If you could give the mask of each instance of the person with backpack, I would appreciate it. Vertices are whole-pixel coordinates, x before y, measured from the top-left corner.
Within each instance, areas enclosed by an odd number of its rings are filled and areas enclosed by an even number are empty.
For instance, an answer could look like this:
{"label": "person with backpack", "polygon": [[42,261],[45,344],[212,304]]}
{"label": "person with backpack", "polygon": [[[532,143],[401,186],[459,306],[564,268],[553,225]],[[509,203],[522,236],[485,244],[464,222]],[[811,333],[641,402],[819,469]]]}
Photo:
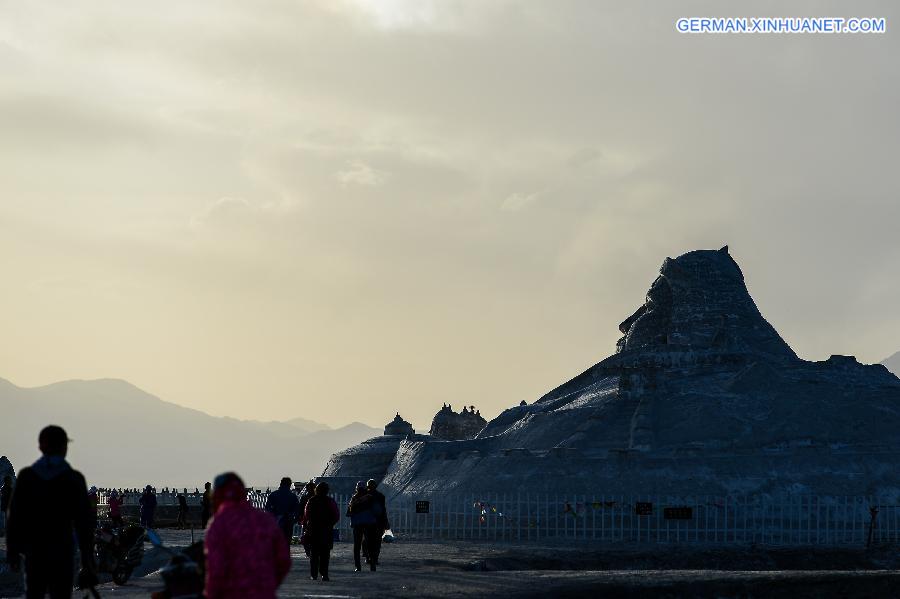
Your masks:
{"label": "person with backpack", "polygon": [[334,534],[333,530],[340,518],[337,504],[328,494],[330,489],[327,483],[323,482],[316,485],[315,494],[307,501],[302,522],[304,526],[304,534],[310,549],[310,579],[316,580],[321,573],[322,581],[329,581],[329,569],[330,553],[333,547]]}
{"label": "person with backpack", "polygon": [[279,527],[285,537],[286,541],[290,544],[293,534],[293,528],[298,519],[300,512],[300,502],[298,498],[291,488],[292,482],[288,476],[281,479],[279,489],[269,494],[266,501],[265,510],[274,516]]}
{"label": "person with backpack", "polygon": [[368,548],[370,541],[365,535],[369,527],[377,523],[377,519],[374,508],[374,497],[368,494],[365,483],[359,481],[356,486],[356,490],[349,503],[346,515],[350,517],[353,534],[353,554],[356,573],[361,571],[361,550],[365,552],[366,561],[370,563]]}
{"label": "person with backpack", "polygon": [[40,432],[38,440],[42,457],[31,466],[21,471],[10,500],[7,546],[7,563],[15,573],[21,569],[21,556],[25,557],[26,597],[44,597],[48,592],[53,599],[72,597],[76,538],[81,557],[82,570],[78,577],[81,588],[91,588],[97,583],[93,554],[94,532],[91,526],[91,518],[87,487],[84,476],[72,468],[65,459],[69,440],[64,428],[51,424]]}

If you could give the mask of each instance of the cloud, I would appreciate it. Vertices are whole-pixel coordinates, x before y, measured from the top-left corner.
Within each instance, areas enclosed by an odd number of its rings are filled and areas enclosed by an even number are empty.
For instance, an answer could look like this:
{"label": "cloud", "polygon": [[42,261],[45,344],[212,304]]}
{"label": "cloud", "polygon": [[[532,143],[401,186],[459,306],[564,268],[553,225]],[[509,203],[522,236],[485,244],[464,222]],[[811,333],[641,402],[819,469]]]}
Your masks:
{"label": "cloud", "polygon": [[389,173],[376,169],[365,163],[360,161],[353,161],[348,163],[347,168],[337,172],[335,176],[342,186],[350,186],[355,185],[360,186],[373,187],[380,186],[389,180]]}
{"label": "cloud", "polygon": [[291,214],[295,211],[295,206],[288,202],[279,202],[273,201],[259,202],[237,197],[221,197],[211,202],[199,213],[191,217],[190,224],[194,229],[214,228],[237,229],[265,225],[265,220],[273,221]]}
{"label": "cloud", "polygon": [[501,205],[501,211],[516,212],[525,208],[534,203],[538,198],[540,194],[536,192],[534,193],[522,193],[516,192],[506,197]]}
{"label": "cloud", "polygon": [[[9,291],[0,327],[42,351],[73,332],[72,308],[44,293],[45,311],[34,310],[32,296],[16,293],[31,280],[83,280],[86,290],[125,275],[153,293],[130,293],[115,327],[108,324],[115,307],[78,304],[78,322],[112,337],[143,322],[155,323],[116,343],[78,352],[79,364],[97,375],[131,371],[170,398],[207,397],[214,408],[246,416],[257,407],[235,390],[263,378],[276,415],[294,409],[299,397],[335,396],[366,421],[379,422],[395,401],[419,422],[432,416],[410,389],[428,387],[448,369],[468,374],[435,391],[434,403],[471,393],[474,385],[498,412],[510,398],[533,397],[612,350],[618,322],[641,301],[664,256],[729,243],[761,308],[803,356],[851,353],[875,360],[897,351],[899,284],[889,276],[900,257],[898,183],[893,162],[900,153],[900,121],[896,117],[898,36],[683,36],[673,28],[684,8],[670,4],[432,0],[184,3],[168,6],[86,1],[77,6],[29,1],[0,20],[0,125],[0,245]],[[39,361],[25,351],[0,356],[15,371],[68,363],[64,349]],[[148,359],[126,361],[128,346],[158,349]],[[290,366],[311,356],[322,366],[299,375]],[[900,19],[894,3],[875,3],[872,13]],[[717,3],[700,4],[696,15],[721,10]],[[173,355],[171,369],[161,367],[156,355]],[[264,371],[220,365],[265,364]],[[173,333],[189,341],[168,349]],[[333,380],[359,381],[335,391]],[[190,363],[209,377],[179,369]],[[133,310],[155,318],[130,320]],[[398,390],[396,371],[409,378]]]}

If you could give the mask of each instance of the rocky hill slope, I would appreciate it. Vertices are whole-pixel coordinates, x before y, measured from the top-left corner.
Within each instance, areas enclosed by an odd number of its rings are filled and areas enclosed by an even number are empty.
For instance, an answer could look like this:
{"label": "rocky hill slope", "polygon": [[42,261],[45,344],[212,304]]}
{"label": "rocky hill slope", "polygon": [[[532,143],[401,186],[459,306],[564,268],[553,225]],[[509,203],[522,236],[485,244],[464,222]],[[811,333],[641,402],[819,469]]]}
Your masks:
{"label": "rocky hill slope", "polygon": [[457,441],[411,438],[401,443],[387,474],[387,486],[393,493],[418,494],[454,489],[465,492],[564,491],[582,493],[645,493],[710,494],[805,492],[845,494],[898,494],[900,473],[895,465],[900,454],[900,380],[881,365],[863,365],[851,356],[834,355],[826,361],[812,362],[799,358],[759,312],[745,285],[743,273],[726,248],[719,250],[699,250],[665,260],[642,305],[619,325],[622,335],[614,353],[531,404],[510,408],[488,423],[475,440]]}

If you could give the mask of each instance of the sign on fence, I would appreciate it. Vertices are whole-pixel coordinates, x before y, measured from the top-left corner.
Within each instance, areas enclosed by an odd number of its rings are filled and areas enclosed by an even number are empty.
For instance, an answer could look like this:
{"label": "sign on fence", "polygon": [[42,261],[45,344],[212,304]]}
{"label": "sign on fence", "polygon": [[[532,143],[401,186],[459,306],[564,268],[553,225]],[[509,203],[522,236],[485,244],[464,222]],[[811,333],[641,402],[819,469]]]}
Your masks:
{"label": "sign on fence", "polygon": [[430,501],[415,501],[415,509],[417,514],[428,514],[430,509]]}
{"label": "sign on fence", "polygon": [[635,514],[639,516],[648,516],[652,515],[653,511],[653,506],[652,502],[635,502]]}
{"label": "sign on fence", "polygon": [[663,511],[664,520],[691,520],[693,517],[693,509],[689,507],[680,506],[682,507],[666,507]]}

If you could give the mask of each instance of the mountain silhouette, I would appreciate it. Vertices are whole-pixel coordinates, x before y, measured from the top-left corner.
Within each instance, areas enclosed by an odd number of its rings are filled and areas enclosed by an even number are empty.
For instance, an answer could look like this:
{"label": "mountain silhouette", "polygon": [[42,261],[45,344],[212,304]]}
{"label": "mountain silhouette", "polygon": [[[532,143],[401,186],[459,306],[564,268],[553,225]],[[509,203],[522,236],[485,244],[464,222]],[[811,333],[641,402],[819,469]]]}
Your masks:
{"label": "mountain silhouette", "polygon": [[234,470],[253,486],[276,486],[279,479],[286,475],[298,480],[308,479],[320,473],[329,456],[339,449],[355,444],[380,432],[359,422],[337,429],[329,429],[320,423],[300,418],[285,422],[245,421],[211,415],[164,401],[123,380],[111,379],[66,381],[35,388],[22,388],[0,378],[0,453],[8,456],[17,470],[38,458],[37,435],[42,426],[52,423],[62,425],[74,440],[69,449],[69,461],[85,474],[89,485],[134,487],[152,484],[156,486],[199,487],[220,472]]}

